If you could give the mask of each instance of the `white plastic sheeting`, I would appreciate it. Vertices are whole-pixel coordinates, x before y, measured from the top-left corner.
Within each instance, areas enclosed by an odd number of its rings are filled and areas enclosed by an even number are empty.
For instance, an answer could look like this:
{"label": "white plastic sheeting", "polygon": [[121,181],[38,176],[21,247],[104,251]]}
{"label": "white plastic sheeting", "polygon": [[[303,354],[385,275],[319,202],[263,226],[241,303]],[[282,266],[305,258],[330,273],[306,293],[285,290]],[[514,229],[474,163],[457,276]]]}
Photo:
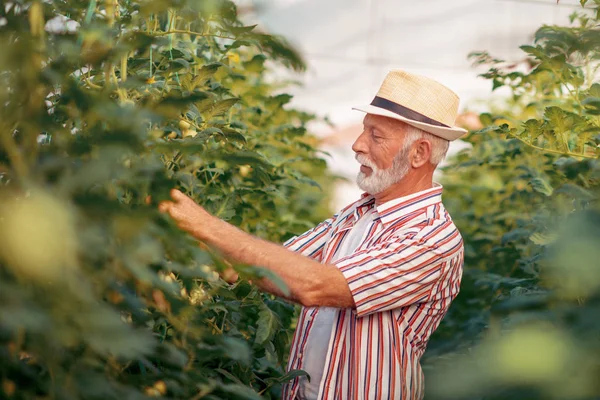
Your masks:
{"label": "white plastic sheeting", "polygon": [[[535,30],[544,24],[569,24],[568,15],[581,9],[578,0],[526,0],[255,0],[241,2],[255,10],[245,17],[270,33],[282,34],[300,50],[308,64],[308,71],[301,76],[280,70],[277,77],[289,77],[300,81],[303,85],[290,91],[295,95],[294,106],[329,117],[338,127],[333,130],[316,125],[317,133],[327,136],[343,131],[345,137],[331,142],[323,148],[334,155],[329,164],[333,171],[352,180],[359,169],[350,147],[359,132],[362,114],[351,110],[352,106],[364,104],[371,101],[387,71],[398,68],[429,76],[447,85],[461,96],[461,110],[470,109],[481,110],[491,97],[491,83],[477,76],[482,70],[475,70],[467,58],[469,53],[476,50],[487,50],[494,56],[512,63],[523,59],[523,54],[517,46],[532,42]],[[340,185],[334,207],[339,208],[355,198],[360,193],[351,181],[348,185]],[[461,141],[452,143],[451,153],[461,147]]]}

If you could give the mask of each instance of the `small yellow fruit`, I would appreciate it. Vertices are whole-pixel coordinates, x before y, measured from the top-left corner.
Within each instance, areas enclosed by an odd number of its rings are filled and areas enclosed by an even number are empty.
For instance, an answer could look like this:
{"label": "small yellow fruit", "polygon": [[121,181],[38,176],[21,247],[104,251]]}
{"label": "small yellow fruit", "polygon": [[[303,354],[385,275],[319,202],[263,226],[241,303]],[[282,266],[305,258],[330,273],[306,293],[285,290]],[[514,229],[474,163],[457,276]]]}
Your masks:
{"label": "small yellow fruit", "polygon": [[183,131],[188,130],[190,127],[191,126],[189,122],[183,119],[182,118],[179,122],[179,128]]}
{"label": "small yellow fruit", "polygon": [[167,137],[167,138],[172,139],[173,139],[177,138],[177,134],[176,132],[172,132],[168,134]]}
{"label": "small yellow fruit", "polygon": [[152,397],[160,397],[161,395],[161,394],[156,388],[152,387],[146,387],[144,391],[147,396]]}
{"label": "small yellow fruit", "polygon": [[189,129],[182,132],[183,137],[195,137],[197,135],[197,131],[193,129]]}
{"label": "small yellow fruit", "polygon": [[240,58],[238,54],[234,53],[229,53],[227,56],[227,57],[231,62],[238,63],[240,62]]}
{"label": "small yellow fruit", "polygon": [[167,391],[167,387],[164,381],[160,380],[156,382],[155,383],[153,387],[162,395],[165,395]]}
{"label": "small yellow fruit", "polygon": [[19,198],[4,199],[0,208],[0,255],[9,267],[17,274],[33,280],[44,281],[59,279],[63,278],[66,272],[77,266],[77,237],[74,217],[65,202],[39,189],[32,189],[26,198]]}
{"label": "small yellow fruit", "polygon": [[243,177],[246,177],[252,171],[252,167],[251,167],[248,165],[243,165],[239,167],[240,171],[240,175]]}

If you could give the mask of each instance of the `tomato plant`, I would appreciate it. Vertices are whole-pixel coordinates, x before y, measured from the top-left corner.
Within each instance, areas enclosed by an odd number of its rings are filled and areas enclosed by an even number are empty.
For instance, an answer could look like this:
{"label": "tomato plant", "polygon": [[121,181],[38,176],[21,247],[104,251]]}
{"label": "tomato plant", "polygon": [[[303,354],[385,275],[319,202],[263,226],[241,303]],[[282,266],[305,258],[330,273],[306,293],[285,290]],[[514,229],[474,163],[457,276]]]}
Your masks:
{"label": "tomato plant", "polygon": [[[311,227],[327,213],[327,193],[318,188],[329,181],[324,162],[306,125],[314,116],[290,107],[284,84],[267,75],[274,65],[303,70],[302,58],[281,38],[262,33],[240,21],[232,1],[110,0],[82,2],[59,0],[55,1],[13,1],[0,8],[0,100],[3,106],[0,112],[0,238],[0,389],[7,398],[142,398],[150,396],[192,399],[254,399],[279,397],[280,383],[301,372],[284,373],[294,313],[293,305],[260,293],[243,278],[231,286],[218,277],[228,264],[184,234],[155,209],[157,202],[167,197],[170,187],[180,188],[215,215],[261,237],[280,242]],[[235,266],[244,278],[267,274],[255,266]]]}
{"label": "tomato plant", "polygon": [[491,112],[479,116],[485,128],[470,134],[467,140],[473,146],[456,156],[444,172],[445,203],[465,239],[465,275],[459,295],[432,341],[427,356],[429,365],[450,365],[429,383],[432,397],[471,399],[501,399],[596,398],[600,393],[596,378],[599,372],[598,357],[599,304],[600,276],[598,257],[600,203],[600,116],[598,99],[600,88],[597,78],[600,35],[598,28],[600,2],[581,1],[589,8],[572,14],[570,26],[544,26],[536,31],[534,44],[521,46],[527,61],[512,67],[484,52],[472,53],[475,62],[490,66],[484,77],[490,80],[494,89],[505,88],[512,94],[503,104],[494,104]]}

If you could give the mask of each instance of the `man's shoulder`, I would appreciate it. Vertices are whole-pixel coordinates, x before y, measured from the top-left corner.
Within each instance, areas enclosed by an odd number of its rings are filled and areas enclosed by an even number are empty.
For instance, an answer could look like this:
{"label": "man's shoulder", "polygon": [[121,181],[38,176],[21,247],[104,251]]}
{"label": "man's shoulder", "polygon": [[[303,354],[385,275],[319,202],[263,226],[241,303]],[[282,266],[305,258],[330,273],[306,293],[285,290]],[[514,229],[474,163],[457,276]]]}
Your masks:
{"label": "man's shoulder", "polygon": [[401,240],[409,240],[417,244],[434,249],[448,249],[448,243],[452,249],[455,245],[462,246],[462,237],[457,227],[441,202],[424,210],[407,222],[400,219],[390,227],[390,239]]}

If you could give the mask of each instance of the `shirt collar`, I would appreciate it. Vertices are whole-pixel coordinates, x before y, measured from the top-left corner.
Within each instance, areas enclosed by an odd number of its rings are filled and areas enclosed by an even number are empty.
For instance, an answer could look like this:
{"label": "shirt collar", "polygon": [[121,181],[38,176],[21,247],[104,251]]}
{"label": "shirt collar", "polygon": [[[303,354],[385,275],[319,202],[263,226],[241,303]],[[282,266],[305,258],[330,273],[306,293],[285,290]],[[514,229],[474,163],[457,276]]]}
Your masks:
{"label": "shirt collar", "polygon": [[[383,225],[387,226],[393,222],[406,214],[441,202],[443,188],[441,184],[434,182],[433,187],[425,190],[413,193],[409,195],[394,199],[376,206],[376,210]],[[374,203],[374,197],[365,192],[356,204],[356,209]]]}

